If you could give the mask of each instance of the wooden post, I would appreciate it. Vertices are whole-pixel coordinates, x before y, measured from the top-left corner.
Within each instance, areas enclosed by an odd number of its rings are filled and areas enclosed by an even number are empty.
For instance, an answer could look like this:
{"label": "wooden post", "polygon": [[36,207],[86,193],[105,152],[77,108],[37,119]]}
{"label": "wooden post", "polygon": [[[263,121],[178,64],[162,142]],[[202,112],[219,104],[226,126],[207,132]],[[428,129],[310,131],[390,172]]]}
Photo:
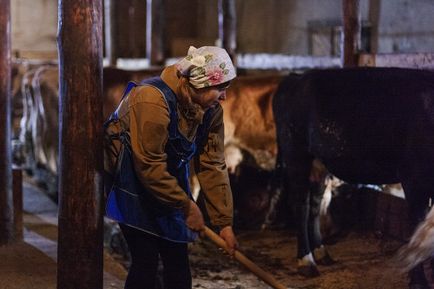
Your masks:
{"label": "wooden post", "polygon": [[165,60],[164,49],[164,37],[163,37],[165,28],[164,13],[164,9],[163,0],[147,0],[146,11],[146,57],[149,59],[150,65],[163,65]]}
{"label": "wooden post", "polygon": [[23,196],[22,173],[22,169],[18,168],[13,168],[13,193],[14,215],[14,232],[15,240],[23,240]]}
{"label": "wooden post", "polygon": [[77,0],[73,1],[59,0],[58,16],[59,86],[59,126],[60,142],[59,197],[59,221],[57,289],[103,289],[103,260],[102,201],[102,156],[102,4],[102,0]]}
{"label": "wooden post", "polygon": [[218,0],[218,19],[219,35],[219,39],[222,43],[222,47],[226,49],[228,53],[234,62],[236,61],[236,51],[237,45],[236,40],[237,36],[236,21],[236,8],[234,0]]}
{"label": "wooden post", "polygon": [[378,28],[380,17],[381,4],[381,0],[369,0],[369,14],[368,18],[371,25],[370,38],[370,49],[369,53],[376,54],[378,53]]}
{"label": "wooden post", "polygon": [[115,27],[116,20],[115,17],[115,4],[113,0],[104,0],[104,19],[105,41],[105,54],[109,61],[109,66],[116,66],[116,62],[118,57],[117,40],[117,35]]}
{"label": "wooden post", "polygon": [[348,67],[357,66],[357,59],[358,45],[360,42],[361,29],[360,22],[360,9],[359,0],[342,0],[343,6],[343,31],[341,45],[341,49],[342,67]]}
{"label": "wooden post", "polygon": [[11,144],[11,57],[10,53],[11,43],[11,32],[10,27],[11,23],[10,12],[10,0],[0,0],[0,246],[13,242],[14,236],[13,209],[12,177]]}

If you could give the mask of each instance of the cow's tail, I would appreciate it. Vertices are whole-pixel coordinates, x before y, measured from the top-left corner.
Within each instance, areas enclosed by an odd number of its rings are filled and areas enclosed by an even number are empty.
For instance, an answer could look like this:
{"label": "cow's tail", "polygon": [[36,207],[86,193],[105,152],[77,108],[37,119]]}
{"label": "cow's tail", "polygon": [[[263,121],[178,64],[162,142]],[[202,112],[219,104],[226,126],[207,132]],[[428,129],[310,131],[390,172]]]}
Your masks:
{"label": "cow's tail", "polygon": [[434,252],[434,208],[433,206],[423,222],[419,225],[412,237],[409,243],[399,250],[397,257],[400,267],[405,271],[409,271],[414,267],[432,256]]}

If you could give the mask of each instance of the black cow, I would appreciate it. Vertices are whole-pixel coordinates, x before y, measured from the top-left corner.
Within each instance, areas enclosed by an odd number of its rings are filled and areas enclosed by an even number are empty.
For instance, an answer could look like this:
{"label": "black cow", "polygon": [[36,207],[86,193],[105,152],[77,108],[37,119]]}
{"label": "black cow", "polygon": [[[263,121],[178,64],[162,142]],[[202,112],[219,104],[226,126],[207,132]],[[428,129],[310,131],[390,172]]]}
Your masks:
{"label": "black cow", "polygon": [[[282,169],[286,182],[286,190],[294,197],[297,217],[299,272],[307,276],[318,275],[315,260],[322,262],[328,255],[323,246],[319,231],[318,210],[321,197],[309,190],[309,177],[312,161],[315,157],[320,159],[331,173],[350,183],[384,184],[401,182],[409,205],[410,218],[413,226],[423,219],[430,197],[434,197],[434,72],[420,70],[391,68],[354,68],[346,69],[312,70],[300,76],[290,74],[280,85],[273,100],[273,111],[275,116],[279,159],[278,169]],[[418,284],[422,286],[413,288],[428,288],[423,274],[422,267],[418,266],[410,272],[410,284]],[[316,257],[316,251],[322,255]]]}

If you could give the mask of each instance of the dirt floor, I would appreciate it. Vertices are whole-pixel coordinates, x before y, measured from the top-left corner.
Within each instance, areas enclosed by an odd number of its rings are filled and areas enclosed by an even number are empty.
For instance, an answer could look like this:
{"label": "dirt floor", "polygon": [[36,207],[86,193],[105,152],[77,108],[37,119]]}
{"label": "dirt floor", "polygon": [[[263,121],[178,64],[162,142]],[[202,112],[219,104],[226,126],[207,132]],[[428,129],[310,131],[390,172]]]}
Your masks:
{"label": "dirt floor", "polygon": [[[324,289],[393,289],[407,288],[406,276],[393,266],[393,258],[396,251],[402,244],[402,242],[391,240],[381,240],[370,233],[350,233],[335,244],[328,246],[331,255],[336,259],[337,263],[329,267],[319,266],[321,276],[310,279],[299,276],[296,271],[295,251],[296,251],[294,234],[286,231],[271,231],[265,232],[253,231],[247,232],[238,232],[241,251],[253,261],[270,273],[283,285],[289,288]],[[194,282],[193,288],[210,289],[260,289],[271,288],[247,271],[235,261],[224,255],[209,240],[201,240],[191,246],[191,259]]]}
{"label": "dirt floor", "polygon": [[[330,267],[320,267],[321,276],[310,280],[297,275],[294,256],[295,248],[295,238],[287,232],[279,231],[261,232],[238,232],[242,252],[263,269],[272,274],[280,283],[289,288],[320,289],[394,289],[407,288],[405,275],[392,266],[391,261],[397,248],[402,244],[391,240],[383,241],[379,240],[373,235],[352,233],[334,245],[330,246],[330,252],[338,262]],[[0,289],[44,289],[55,288],[56,278],[56,268],[55,261],[47,255],[47,250],[41,249],[41,245],[55,253],[55,247],[46,241],[40,241],[36,247],[34,242],[17,244],[8,248],[0,248],[0,256],[2,260],[0,264]],[[191,263],[193,278],[193,289],[260,289],[271,288],[245,269],[237,262],[225,255],[209,240],[200,240],[191,245]],[[110,256],[106,255],[105,260],[105,289],[121,289],[126,273]],[[27,215],[26,219],[31,229],[46,235],[52,235],[54,226],[41,224],[33,217]]]}
{"label": "dirt floor", "polygon": [[[373,232],[350,232],[347,236],[337,239],[336,243],[328,247],[332,256],[338,263],[328,267],[319,267],[322,276],[311,279],[307,279],[297,274],[295,257],[296,247],[295,233],[287,230],[257,231],[236,230],[240,246],[240,251],[262,268],[272,274],[280,283],[289,288],[320,289],[407,289],[406,276],[393,266],[393,257],[402,242],[385,238],[380,239]],[[24,219],[26,241],[7,247],[0,247],[0,289],[44,289],[55,288],[56,280],[57,226],[53,207],[47,212],[38,211],[38,207],[47,210],[47,202],[41,202],[41,198],[34,199],[36,193],[25,187],[25,208],[27,212]],[[217,249],[216,245],[207,239],[201,239],[190,246],[193,281],[193,289],[264,289],[269,287],[235,261]],[[125,263],[114,255],[105,254],[104,264],[105,268],[104,289],[121,288],[126,276]]]}

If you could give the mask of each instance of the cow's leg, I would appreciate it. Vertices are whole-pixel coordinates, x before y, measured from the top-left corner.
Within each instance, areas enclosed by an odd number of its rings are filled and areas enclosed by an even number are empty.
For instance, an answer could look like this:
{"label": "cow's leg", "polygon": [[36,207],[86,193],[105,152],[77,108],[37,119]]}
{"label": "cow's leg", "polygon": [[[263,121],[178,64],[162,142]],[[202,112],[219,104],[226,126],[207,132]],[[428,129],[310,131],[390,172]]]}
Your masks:
{"label": "cow's leg", "polygon": [[314,277],[320,275],[313,257],[312,250],[310,246],[309,233],[310,198],[309,183],[310,165],[313,159],[308,156],[302,157],[299,155],[295,158],[288,159],[287,168],[289,184],[289,192],[294,197],[295,207],[295,213],[297,232],[297,267],[299,273],[307,277]]}
{"label": "cow's leg", "polygon": [[[419,223],[423,220],[427,211],[429,203],[429,197],[434,198],[434,182],[430,175],[434,169],[433,166],[434,162],[425,162],[425,164],[419,163],[417,167],[410,165],[402,171],[402,185],[405,193],[405,197],[408,203],[409,217],[412,229],[416,228]],[[409,273],[409,289],[428,289],[429,287],[424,273],[423,264],[417,264]]]}
{"label": "cow's leg", "polygon": [[264,230],[275,227],[278,228],[282,228],[288,225],[288,218],[290,214],[288,212],[288,180],[285,175],[287,169],[285,164],[282,158],[282,149],[279,149],[276,158],[276,166],[271,178],[270,185],[271,188],[269,208],[265,216],[263,224],[261,225],[261,229]]}
{"label": "cow's leg", "polygon": [[308,224],[309,241],[309,245],[313,253],[316,263],[322,265],[331,265],[335,263],[335,262],[331,257],[322,242],[322,238],[320,230],[320,208],[324,190],[319,182],[312,182],[310,188],[310,212]]}
{"label": "cow's leg", "polygon": [[319,272],[316,266],[309,243],[308,227],[309,209],[309,178],[312,165],[313,157],[308,150],[308,127],[305,114],[289,114],[287,110],[288,105],[286,96],[286,92],[281,91],[276,93],[273,99],[273,111],[275,116],[276,130],[276,137],[279,155],[279,164],[283,168],[282,180],[284,184],[284,188],[287,189],[288,198],[294,201],[290,204],[295,207],[294,214],[294,218],[296,223],[297,235],[297,268],[299,273],[305,276],[310,277],[318,276]]}

